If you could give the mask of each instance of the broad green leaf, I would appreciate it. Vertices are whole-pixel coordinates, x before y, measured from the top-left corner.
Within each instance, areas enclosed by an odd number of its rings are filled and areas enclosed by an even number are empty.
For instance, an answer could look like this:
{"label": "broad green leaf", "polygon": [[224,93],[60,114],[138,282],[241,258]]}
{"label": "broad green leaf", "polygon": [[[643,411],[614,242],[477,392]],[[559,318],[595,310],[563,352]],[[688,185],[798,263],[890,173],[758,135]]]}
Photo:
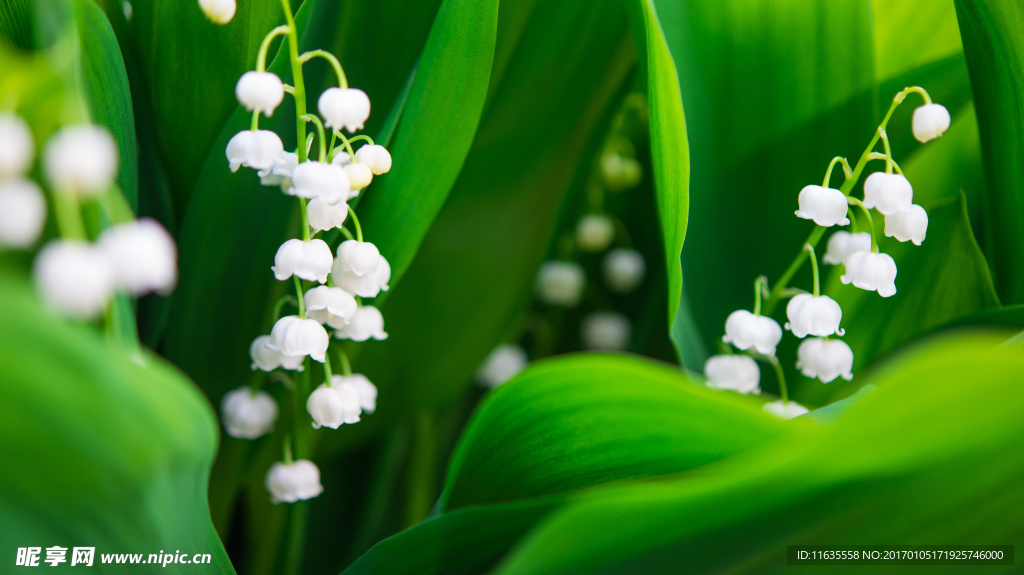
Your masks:
{"label": "broad green leaf", "polygon": [[878,79],[890,78],[917,67],[961,52],[962,48],[953,0],[903,0],[896,2],[885,0],[872,0],[875,69]]}
{"label": "broad green leaf", "polygon": [[737,395],[711,391],[691,382],[677,369],[627,356],[584,354],[538,364],[509,384],[498,389],[479,407],[452,458],[441,509],[450,509],[554,494],[612,481],[671,474],[694,468],[753,447],[793,426],[761,411],[760,403]]}
{"label": "broad green leaf", "polygon": [[83,546],[96,547],[95,567],[104,553],[158,554],[162,551],[212,554],[212,564],[189,567],[197,573],[234,573],[211,522],[206,501],[206,484],[217,442],[216,423],[209,406],[192,384],[173,368],[149,352],[130,357],[113,348],[90,326],[74,325],[46,311],[27,281],[4,269],[0,273],[0,379],[4,400],[0,405],[0,449],[9,462],[0,473],[0,488],[7,496],[0,500],[0,538],[13,550],[19,546],[66,547]]}
{"label": "broad green leaf", "polygon": [[[1024,454],[1018,446],[1024,427],[1021,412],[1024,394],[1019,382],[1024,360],[1018,348],[997,348],[1006,337],[973,335],[950,339],[919,348],[894,360],[871,381],[877,386],[821,432],[780,436],[755,452],[726,461],[700,476],[613,487],[593,491],[550,517],[519,544],[497,573],[678,573],[681,564],[696,572],[787,573],[786,545],[801,543],[828,544],[1020,544],[1024,523],[1020,515],[1006,512],[1024,505]],[[863,572],[864,567],[835,565],[806,571],[834,573]],[[992,572],[1010,572],[1010,566]]]}
{"label": "broad green leaf", "polygon": [[1024,303],[1024,268],[1019,264],[1024,258],[1024,228],[1021,217],[1024,212],[1024,164],[1020,161],[1024,153],[1024,119],[1019,95],[1024,88],[1024,27],[1024,6],[1014,2],[981,2],[974,0],[955,0],[955,4],[971,78],[988,180],[986,223],[986,248],[998,293],[1006,303]]}
{"label": "broad green leaf", "polygon": [[29,0],[2,0],[0,4],[0,44],[9,49],[29,50],[33,46],[31,29],[23,25],[30,17]]}

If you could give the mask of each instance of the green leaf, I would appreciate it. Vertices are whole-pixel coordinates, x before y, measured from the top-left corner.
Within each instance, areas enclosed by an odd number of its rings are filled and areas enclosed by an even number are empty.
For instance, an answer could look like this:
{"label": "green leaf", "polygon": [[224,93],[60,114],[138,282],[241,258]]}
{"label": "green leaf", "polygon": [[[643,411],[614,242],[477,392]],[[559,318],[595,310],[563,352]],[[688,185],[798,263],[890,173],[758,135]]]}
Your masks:
{"label": "green leaf", "polygon": [[30,11],[28,0],[2,0],[0,4],[0,45],[10,49],[16,49],[26,51],[32,48],[32,38],[31,29],[23,24],[30,19]]}
{"label": "green leaf", "polygon": [[872,0],[873,30],[876,75],[880,80],[890,78],[921,66],[963,52],[953,3],[948,1],[920,0],[905,0],[898,2],[883,0]]}
{"label": "green leaf", "polygon": [[[865,395],[831,425],[816,433],[781,436],[751,455],[725,461],[699,476],[598,489],[553,515],[525,538],[497,572],[502,574],[622,572],[677,573],[681,564],[696,572],[786,573],[785,546],[798,543],[831,544],[969,544],[1020,543],[1024,525],[1021,516],[1005,512],[1024,505],[1024,458],[1018,444],[1024,429],[1020,411],[1024,390],[1018,383],[1024,360],[1018,348],[996,348],[1006,337],[974,335],[933,343],[898,358],[872,380],[878,389]],[[828,566],[828,573],[863,572],[863,566]],[[887,520],[879,521],[880,508]]]}
{"label": "green leaf", "polygon": [[1024,164],[1019,160],[1024,154],[1024,105],[1019,96],[1024,89],[1024,38],[1020,25],[1024,18],[1024,6],[1013,2],[990,3],[971,0],[954,0],[972,83],[988,181],[985,243],[998,293],[1006,303],[1024,303],[1024,269],[1019,265],[1024,258],[1024,185]]}
{"label": "green leaf", "polygon": [[104,553],[149,553],[174,552],[212,554],[212,563],[197,573],[234,573],[210,520],[206,499],[206,484],[217,441],[215,418],[204,398],[179,372],[149,352],[132,358],[108,345],[92,326],[71,324],[47,311],[24,279],[7,271],[0,271],[0,380],[5,394],[0,408],[0,449],[9,463],[0,472],[0,489],[11,496],[0,499],[0,538],[13,548],[29,546],[96,547],[95,564]]}

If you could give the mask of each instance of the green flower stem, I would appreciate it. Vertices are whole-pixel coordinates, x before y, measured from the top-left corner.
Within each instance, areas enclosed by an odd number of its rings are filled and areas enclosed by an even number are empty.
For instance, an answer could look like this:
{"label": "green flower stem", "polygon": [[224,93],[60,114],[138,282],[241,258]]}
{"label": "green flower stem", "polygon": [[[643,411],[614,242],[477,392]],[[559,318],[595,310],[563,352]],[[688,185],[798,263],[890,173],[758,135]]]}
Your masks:
{"label": "green flower stem", "polygon": [[[289,54],[293,77],[294,87],[294,96],[296,104],[296,120],[297,142],[306,142],[306,124],[300,118],[306,114],[306,96],[302,68],[298,53],[298,36],[289,0],[280,0],[283,9],[287,25],[287,35],[289,46]],[[300,147],[298,151],[298,160],[301,164],[307,160],[306,148]]]}
{"label": "green flower stem", "polygon": [[283,459],[284,463],[289,465],[293,463],[294,458],[293,457],[292,445],[291,444],[292,438],[290,434],[285,434],[283,441]]}
{"label": "green flower stem", "polygon": [[362,135],[354,136],[347,141],[351,143],[360,140],[364,140],[370,145],[374,145],[374,142],[370,136],[363,134]]}
{"label": "green flower stem", "polygon": [[298,317],[301,319],[305,319],[304,293],[302,288],[301,281],[299,277],[293,275],[294,285],[295,285],[297,302],[298,308]]}
{"label": "green flower stem", "polygon": [[342,234],[346,239],[351,240],[355,239],[351,232],[346,228],[342,227],[340,230]]}
{"label": "green flower stem", "polygon": [[343,89],[348,89],[348,84],[347,79],[339,60],[332,54],[323,50],[318,49],[304,53],[297,59],[301,63],[305,63],[315,57],[320,57],[329,61],[335,72],[339,83],[339,87]]}
{"label": "green flower stem", "polygon": [[804,249],[809,252],[812,269],[813,283],[813,296],[817,298],[820,294],[820,284],[819,271],[815,251],[813,246],[809,244],[805,244]]}
{"label": "green flower stem", "polygon": [[789,403],[787,386],[784,371],[781,366],[780,363],[776,357],[771,357],[769,360],[773,367],[777,376],[780,388],[780,394],[784,405]]}
{"label": "green flower stem", "polygon": [[251,128],[250,126],[251,131],[257,131],[259,128],[259,115],[260,115],[259,111],[253,111],[251,123]]}
{"label": "green flower stem", "polygon": [[755,302],[753,310],[753,314],[757,316],[761,315],[762,299],[763,286],[766,281],[765,276],[760,276],[754,281]]}
{"label": "green flower stem", "polygon": [[325,382],[328,387],[332,387],[333,373],[329,355],[331,354],[327,353],[325,355],[325,361],[323,367]]}
{"label": "green flower stem", "polygon": [[878,129],[878,134],[883,143],[883,147],[886,160],[886,173],[890,175],[893,171],[893,160],[890,146],[887,134],[884,128],[880,127]]}
{"label": "green flower stem", "polygon": [[875,229],[872,217],[868,208],[858,199],[852,196],[848,198],[848,203],[859,207],[866,218],[868,223],[867,225],[871,235],[872,245],[871,243],[872,251],[877,253],[878,249],[876,240]]}
{"label": "green flower stem", "polygon": [[348,210],[355,227],[356,233],[356,240],[362,242],[363,240],[363,234],[359,220],[353,208],[349,205]]}
{"label": "green flower stem", "polygon": [[887,156],[883,153],[876,152],[872,152],[869,156],[869,160],[882,160],[891,161],[894,168],[899,175],[903,175],[901,168],[895,160]]}
{"label": "green flower stem", "polygon": [[925,105],[931,104],[932,102],[929,94],[922,87],[916,86],[906,88],[898,94],[894,100],[898,99],[897,103],[901,103],[905,97],[911,93],[917,93],[921,95]]}
{"label": "green flower stem", "polygon": [[272,313],[272,320],[276,322],[279,318],[282,310],[285,305],[290,303],[297,306],[298,302],[293,296],[286,294],[279,298],[275,303]]}
{"label": "green flower stem", "polygon": [[295,90],[294,86],[285,83],[284,85],[283,83],[283,88],[284,92],[290,94],[294,96]]}
{"label": "green flower stem", "polygon": [[303,241],[310,241],[310,228],[308,220],[307,206],[307,202],[305,198],[298,198],[300,205],[300,213],[302,225],[303,237]]}
{"label": "green flower stem", "polygon": [[350,361],[347,354],[340,348],[336,348],[335,351],[339,359],[342,368],[342,372],[343,376],[348,377],[352,376],[352,371]]}
{"label": "green flower stem", "polygon": [[312,122],[316,125],[320,143],[320,150],[318,158],[321,163],[326,162],[327,156],[327,143],[324,130],[324,127],[320,119],[315,114],[306,114],[301,117],[302,120]]}
{"label": "green flower stem", "polygon": [[350,160],[354,162],[355,160],[355,153],[352,147],[351,142],[357,138],[354,138],[351,140],[338,130],[334,130],[333,134],[341,139],[343,144],[350,156]]}
{"label": "green flower stem", "polygon": [[53,196],[56,218],[60,234],[64,239],[75,240],[88,240],[77,196],[72,192],[66,192],[57,191]]}
{"label": "green flower stem", "polygon": [[336,148],[337,134],[333,131],[332,131],[330,144],[329,147],[328,159],[333,160],[335,153]]}
{"label": "green flower stem", "polygon": [[257,72],[264,72],[266,69],[266,60],[270,45],[275,37],[288,34],[290,30],[289,26],[283,25],[271,30],[264,38],[260,46],[257,58],[256,69]]}
{"label": "green flower stem", "polygon": [[842,164],[844,173],[847,179],[851,176],[851,169],[848,162],[845,157],[836,156],[831,161],[827,169],[823,182],[822,187],[828,188],[831,180],[831,176],[834,166],[838,163]]}

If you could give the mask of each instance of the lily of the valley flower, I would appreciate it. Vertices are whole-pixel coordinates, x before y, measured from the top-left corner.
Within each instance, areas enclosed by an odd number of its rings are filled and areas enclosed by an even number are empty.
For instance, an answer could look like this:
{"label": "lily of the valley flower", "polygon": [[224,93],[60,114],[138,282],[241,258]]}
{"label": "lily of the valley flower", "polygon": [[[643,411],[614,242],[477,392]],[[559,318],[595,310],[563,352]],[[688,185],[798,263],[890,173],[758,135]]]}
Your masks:
{"label": "lily of the valley flower", "polygon": [[708,380],[707,384],[710,388],[736,391],[745,394],[761,394],[759,384],[760,372],[756,362],[750,357],[743,355],[716,355],[709,358],[705,364],[704,372]]}
{"label": "lily of the valley flower", "polygon": [[95,197],[107,191],[116,178],[118,169],[118,154],[116,144],[111,134],[106,129],[90,125],[80,125],[62,129],[48,141],[44,154],[44,165],[47,178],[58,192],[74,193],[83,197]]}
{"label": "lily of the valley flower", "polygon": [[329,341],[329,337],[323,326],[315,320],[309,319],[301,319],[293,315],[280,318],[273,327],[270,336],[270,341],[266,344],[269,349],[280,352],[286,357],[302,357],[308,355],[317,362],[324,363]]}
{"label": "lily of the valley flower", "polygon": [[224,25],[231,21],[236,11],[236,0],[199,0],[199,5],[205,16],[212,22],[219,25]]}
{"label": "lily of the valley flower", "polygon": [[828,227],[839,225],[847,225],[851,222],[847,219],[848,207],[847,198],[840,190],[814,185],[808,185],[803,188],[798,197],[799,208],[795,213],[799,218],[812,220],[819,226]]}
{"label": "lily of the valley flower", "polygon": [[280,186],[284,192],[292,186],[291,179],[294,172],[298,165],[298,154],[290,152],[283,152],[273,163],[269,168],[263,169],[258,171],[261,185],[268,186]]}
{"label": "lily of the valley flower", "polygon": [[354,387],[357,391],[359,395],[359,403],[363,412],[367,414],[371,414],[375,411],[378,392],[376,387],[365,375],[359,374],[352,374],[351,376],[335,375],[333,379],[334,385],[349,385]]}
{"label": "lily of the valley flower", "polygon": [[258,111],[267,117],[271,117],[275,109],[283,101],[284,95],[283,83],[276,74],[269,72],[248,71],[241,76],[236,86],[235,92],[238,100],[248,111]]}
{"label": "lily of the valley flower", "polygon": [[756,315],[746,310],[736,310],[728,316],[725,326],[725,335],[722,340],[726,343],[730,343],[740,350],[746,350],[753,347],[756,351],[764,355],[773,356],[783,334],[782,329],[774,319],[764,316]]}
{"label": "lily of the valley flower", "polygon": [[476,380],[485,387],[495,388],[512,379],[528,365],[529,361],[525,351],[517,345],[511,344],[501,344],[491,351],[476,373]]}
{"label": "lily of the valley flower", "polygon": [[645,271],[645,262],[641,253],[631,249],[613,249],[606,256],[603,263],[603,273],[606,284],[614,291],[621,293],[628,293],[637,287],[644,277]]}
{"label": "lily of the valley flower", "polygon": [[336,328],[334,335],[339,339],[348,339],[359,342],[372,339],[380,341],[387,339],[388,335],[384,330],[384,319],[379,309],[374,306],[365,305],[359,307],[347,325]]}
{"label": "lily of the valley flower", "polygon": [[318,286],[306,291],[304,301],[308,317],[317,321],[322,324],[326,324],[334,328],[340,328],[350,323],[358,308],[358,304],[353,296],[339,287]]}
{"label": "lily of the valley flower", "polygon": [[33,274],[37,286],[46,300],[64,314],[72,317],[89,319],[96,316],[103,310],[113,293],[115,285],[115,275],[113,267],[106,253],[96,246],[84,242],[56,240],[45,245],[35,259]]}
{"label": "lily of the valley flower", "polygon": [[615,224],[608,216],[601,214],[586,214],[580,218],[576,228],[576,241],[581,250],[595,253],[604,251],[611,245],[615,235]]}
{"label": "lily of the valley flower", "polygon": [[0,181],[0,247],[27,248],[37,240],[45,223],[47,206],[45,198],[39,187],[31,180],[16,179],[8,181]]}
{"label": "lily of the valley flower", "polygon": [[361,406],[358,389],[352,385],[332,378],[331,386],[325,383],[320,385],[308,396],[306,408],[313,420],[312,424],[313,428],[327,427],[335,430],[343,424],[353,424],[360,421]]}
{"label": "lily of the valley flower", "polygon": [[596,311],[584,317],[581,323],[581,339],[585,349],[617,351],[625,349],[629,343],[632,330],[632,326],[628,318],[621,313],[601,311]]}
{"label": "lily of the valley flower", "polygon": [[868,176],[864,183],[864,198],[863,203],[865,207],[877,209],[882,214],[887,216],[910,208],[913,197],[913,189],[908,179],[898,174],[889,174],[882,172],[875,172]]}
{"label": "lily of the valley flower", "polygon": [[949,128],[951,122],[951,118],[947,109],[940,104],[933,103],[920,106],[915,109],[912,118],[912,129],[914,136],[919,142],[924,143],[939,137]]}
{"label": "lily of the valley flower", "polygon": [[766,403],[763,407],[764,411],[782,419],[792,419],[810,412],[807,408],[792,401],[785,402],[781,400]]}
{"label": "lily of the valley flower", "polygon": [[271,432],[278,415],[278,407],[274,399],[268,393],[248,387],[240,387],[226,394],[221,402],[221,411],[225,429],[230,436],[243,439],[254,439]]}
{"label": "lily of the valley flower", "polygon": [[350,197],[357,195],[359,190],[363,189],[369,186],[373,178],[373,173],[371,169],[367,164],[360,162],[346,164],[343,168],[349,179],[351,188]]}
{"label": "lily of the valley flower", "polygon": [[320,198],[314,198],[307,204],[306,208],[309,226],[315,231],[323,231],[342,227],[347,218],[349,205],[344,201],[331,204]]}
{"label": "lily of the valley flower", "polygon": [[858,233],[851,233],[840,230],[833,233],[828,242],[826,252],[823,258],[823,262],[827,264],[837,265],[843,263],[849,255],[857,251],[869,251],[871,248],[871,234],[866,232]]}
{"label": "lily of the valley flower", "polygon": [[19,176],[25,174],[31,166],[35,153],[34,140],[30,128],[22,118],[14,114],[4,112],[0,112],[0,178]]}
{"label": "lily of the valley flower", "polygon": [[887,237],[894,237],[901,242],[911,241],[916,245],[921,245],[926,236],[928,224],[928,214],[921,206],[915,204],[904,210],[885,216],[885,226],[884,230]]}
{"label": "lily of the valley flower", "polygon": [[326,282],[328,275],[331,271],[333,262],[333,255],[328,245],[323,240],[315,239],[304,241],[297,239],[289,239],[281,245],[275,256],[275,265],[271,268],[278,280],[283,281],[294,275],[306,281],[316,281],[322,284]]}
{"label": "lily of the valley flower", "polygon": [[[388,291],[391,272],[390,265],[384,257],[378,253],[379,258],[372,272],[360,274],[356,272],[365,272],[372,261],[369,249],[364,247],[358,249],[358,256],[351,248],[341,249],[349,242],[345,242],[338,248],[338,254],[331,272],[331,276],[335,285],[356,296],[367,298],[375,297],[382,291]],[[355,242],[370,245],[367,242]]]}
{"label": "lily of the valley flower", "polygon": [[844,261],[846,273],[840,277],[844,284],[852,284],[856,287],[870,291],[877,291],[881,297],[890,297],[896,293],[895,279],[897,274],[896,265],[892,257],[886,254],[867,251],[860,251],[852,254]]}
{"label": "lily of the valley flower", "polygon": [[318,109],[326,127],[339,130],[344,129],[351,133],[361,130],[370,113],[370,101],[368,97],[362,90],[351,88],[328,88],[321,95],[318,102]]}
{"label": "lily of the valley flower", "polygon": [[258,369],[265,372],[269,372],[280,367],[287,370],[300,371],[304,370],[304,356],[285,356],[279,351],[271,349],[267,346],[271,341],[270,335],[261,335],[254,339],[250,346],[250,356],[252,360],[251,369],[255,371]]}
{"label": "lily of the valley flower", "polygon": [[118,287],[134,295],[141,295],[152,292],[167,293],[173,288],[177,280],[177,251],[173,238],[162,225],[150,218],[142,218],[134,221],[115,225],[102,233],[97,244],[108,254],[113,265]]}
{"label": "lily of the valley flower", "polygon": [[381,175],[390,171],[392,164],[392,157],[385,147],[377,144],[365,145],[356,150],[355,156],[356,162],[363,163],[369,167],[374,175]]}
{"label": "lily of the valley flower", "polygon": [[838,303],[828,296],[814,296],[810,294],[798,294],[791,299],[787,306],[787,315],[789,322],[785,325],[786,329],[791,330],[796,337],[801,338],[811,335],[822,337],[832,335],[842,335],[846,332],[840,328],[842,316],[842,311]]}
{"label": "lily of the valley flower", "polygon": [[291,503],[314,498],[323,492],[323,487],[320,482],[320,472],[317,466],[309,460],[297,460],[291,463],[281,462],[274,463],[269,470],[265,479],[265,486],[270,493],[272,502],[277,503]]}
{"label": "lily of the valley flower", "polygon": [[337,251],[338,264],[341,270],[360,276],[364,276],[374,272],[380,264],[381,255],[377,247],[369,242],[354,240],[347,240],[340,244]]}
{"label": "lily of the valley flower", "polygon": [[585,282],[585,275],[581,266],[575,263],[558,261],[543,262],[539,270],[536,287],[538,295],[542,301],[549,304],[567,307],[574,307],[578,304]]}
{"label": "lily of the valley flower", "polygon": [[351,185],[345,170],[337,165],[312,161],[308,161],[298,165],[292,175],[292,186],[287,192],[292,195],[307,199],[318,198],[330,204],[347,201],[350,195]]}
{"label": "lily of the valley flower", "polygon": [[845,342],[835,339],[810,338],[801,343],[798,349],[796,366],[807,378],[818,378],[824,383],[829,383],[839,377],[848,381],[852,379],[852,367],[854,358],[852,350]]}
{"label": "lily of the valley flower", "polygon": [[245,130],[232,137],[226,148],[226,154],[231,171],[235,172],[242,166],[258,170],[270,170],[285,152],[279,136],[274,132],[266,130]]}

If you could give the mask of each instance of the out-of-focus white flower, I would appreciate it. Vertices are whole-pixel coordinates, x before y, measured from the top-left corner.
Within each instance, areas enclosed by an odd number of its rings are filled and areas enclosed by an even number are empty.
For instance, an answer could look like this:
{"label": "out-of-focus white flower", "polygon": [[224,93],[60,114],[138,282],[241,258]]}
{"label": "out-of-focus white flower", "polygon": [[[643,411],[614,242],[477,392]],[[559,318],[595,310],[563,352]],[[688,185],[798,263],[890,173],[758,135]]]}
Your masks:
{"label": "out-of-focus white flower", "polygon": [[308,222],[311,228],[316,231],[323,231],[342,227],[347,218],[349,205],[345,202],[340,202],[331,204],[320,198],[313,198],[306,206]]}
{"label": "out-of-focus white flower", "polygon": [[277,75],[271,72],[248,71],[242,75],[236,85],[235,93],[238,100],[248,111],[256,110],[268,117],[271,117],[275,109],[283,101],[284,95],[283,83]]}
{"label": "out-of-focus white flower", "polygon": [[45,299],[65,315],[78,318],[91,318],[102,312],[114,291],[115,277],[113,267],[106,253],[91,244],[75,241],[55,240],[45,245],[34,261],[34,274],[35,282]]}
{"label": "out-of-focus white flower", "polygon": [[0,112],[0,178],[19,176],[27,172],[31,165],[35,154],[34,140],[30,129],[26,122],[19,116],[10,113]]}
{"label": "out-of-focus white flower", "polygon": [[0,181],[0,247],[27,248],[37,240],[45,223],[47,207],[44,195],[37,184],[30,180],[15,179],[7,181]]}
{"label": "out-of-focus white flower", "polygon": [[847,225],[851,222],[847,219],[848,207],[847,198],[840,190],[814,185],[808,185],[803,188],[798,197],[799,208],[795,213],[799,218],[812,220],[819,226],[828,227],[839,225]]}
{"label": "out-of-focus white flower", "polygon": [[308,317],[317,321],[322,324],[327,324],[334,328],[340,328],[349,323],[356,313],[358,305],[355,299],[352,295],[340,288],[324,286],[317,286],[307,291],[304,297],[304,301]]}
{"label": "out-of-focus white flower", "polygon": [[[331,276],[335,285],[354,295],[365,298],[376,297],[380,292],[389,290],[388,284],[391,274],[391,267],[385,258],[381,255],[375,269],[370,273],[358,275],[351,269],[353,262],[348,262],[350,269],[343,269],[342,264],[343,259],[341,247],[348,242],[344,242],[339,248],[338,253],[339,257],[335,259],[334,265],[332,269]],[[359,267],[363,271],[365,267]]]}
{"label": "out-of-focus white flower", "polygon": [[387,339],[388,335],[384,330],[384,319],[378,308],[368,305],[363,305],[358,308],[348,324],[337,328],[334,334],[337,339],[348,339],[359,342],[365,341],[372,338],[379,341]]}
{"label": "out-of-focus white flower", "polygon": [[332,385],[337,386],[348,386],[353,388],[358,392],[359,398],[359,405],[362,411],[367,414],[371,414],[375,411],[378,392],[377,388],[365,375],[359,374],[353,374],[350,376],[334,375],[332,379]]}
{"label": "out-of-focus white flower", "polygon": [[725,327],[724,343],[730,343],[741,350],[746,350],[752,347],[758,352],[764,355],[773,356],[782,337],[782,329],[776,321],[769,317],[754,314],[746,310],[736,310],[728,316]]}
{"label": "out-of-focus white flower", "polygon": [[867,251],[859,251],[850,255],[844,263],[846,273],[839,278],[845,284],[852,284],[856,287],[870,291],[877,291],[881,297],[890,297],[896,293],[895,279],[897,274],[896,265],[892,257],[886,254]]}
{"label": "out-of-focus white flower", "polygon": [[604,280],[612,290],[621,293],[626,293],[635,289],[643,279],[645,272],[645,260],[640,252],[630,249],[613,249],[606,256],[603,263]]}
{"label": "out-of-focus white flower", "polygon": [[280,246],[275,257],[275,265],[271,268],[278,280],[283,281],[294,275],[306,281],[316,281],[322,284],[327,281],[327,277],[332,268],[333,256],[329,247],[323,240],[315,239],[304,241],[297,239],[290,239]]}
{"label": "out-of-focus white flower", "polygon": [[581,266],[573,262],[547,261],[542,264],[539,270],[536,287],[538,295],[543,302],[553,305],[568,307],[574,307],[578,304],[585,282],[585,275]]}
{"label": "out-of-focus white flower", "polygon": [[926,236],[928,224],[928,216],[926,210],[918,205],[911,205],[907,211],[901,211],[885,216],[885,236],[893,237],[902,242],[911,241],[916,245],[921,245]]}
{"label": "out-of-focus white flower", "polygon": [[313,420],[312,427],[318,430],[321,426],[336,429],[343,424],[353,424],[359,422],[361,409],[358,390],[352,385],[339,382],[332,378],[332,385],[322,384],[315,389],[309,396],[306,404],[306,408]]}
{"label": "out-of-focus white flower", "polygon": [[785,402],[781,400],[766,403],[763,407],[764,411],[782,419],[792,419],[810,412],[807,408],[792,401]]}
{"label": "out-of-focus white flower", "polygon": [[91,125],[79,125],[61,129],[48,141],[44,154],[44,166],[47,177],[57,192],[72,193],[85,197],[94,197],[104,192],[110,187],[117,175],[118,167],[118,154],[116,144],[111,134],[106,129]]}
{"label": "out-of-focus white flower", "polygon": [[283,143],[275,132],[267,130],[244,130],[232,137],[226,148],[226,154],[231,172],[236,172],[240,166],[244,166],[261,171],[271,169],[284,153]]}
{"label": "out-of-focus white flower", "polygon": [[600,162],[601,173],[605,185],[612,193],[635,187],[641,181],[643,170],[639,162],[634,158],[622,155],[618,153],[610,152],[602,155]]}
{"label": "out-of-focus white flower", "polygon": [[576,241],[581,250],[592,252],[601,252],[607,249],[614,239],[615,233],[614,223],[608,216],[600,214],[586,214],[580,218],[576,228]]}
{"label": "out-of-focus white flower", "polygon": [[350,196],[356,195],[358,191],[369,186],[372,181],[373,175],[372,171],[368,165],[361,162],[347,163],[343,168],[350,181],[351,189]]}
{"label": "out-of-focus white flower", "polygon": [[168,293],[174,286],[177,280],[177,250],[173,238],[162,225],[150,218],[142,218],[135,221],[115,225],[103,232],[99,238],[98,244],[107,254],[113,265],[118,286],[134,295],[141,295],[152,292]]}
{"label": "out-of-focus white flower", "polygon": [[274,463],[269,470],[265,479],[266,488],[270,492],[272,503],[291,503],[316,497],[324,491],[320,481],[320,471],[315,464],[307,460],[296,460],[290,464],[283,462]]}
{"label": "out-of-focus white flower", "polygon": [[513,378],[525,368],[529,362],[526,352],[519,345],[509,344],[502,344],[493,349],[476,372],[476,378],[479,383],[488,388],[495,388],[505,383]]}
{"label": "out-of-focus white flower", "polygon": [[855,234],[840,230],[833,233],[828,242],[826,252],[823,258],[823,262],[827,264],[837,265],[843,263],[849,255],[857,251],[869,251],[871,248],[871,234],[866,232],[858,233]]}
{"label": "out-of-focus white flower", "polygon": [[810,338],[802,342],[798,349],[796,367],[808,378],[818,378],[824,383],[829,383],[839,377],[849,381],[853,378],[852,369],[854,358],[851,348],[844,341],[833,339]]}
{"label": "out-of-focus white flower", "polygon": [[351,88],[328,88],[321,95],[318,102],[318,109],[326,127],[339,130],[344,129],[351,133],[361,130],[370,113],[370,101],[368,97],[362,90]]}
{"label": "out-of-focus white flower", "polygon": [[298,154],[290,152],[283,152],[273,163],[271,167],[257,171],[261,185],[268,186],[279,186],[283,191],[287,191],[292,185],[291,177],[298,164]]}
{"label": "out-of-focus white flower", "polygon": [[133,9],[132,4],[127,0],[122,1],[122,11],[125,17],[126,21],[131,22],[133,14]]}
{"label": "out-of-focus white flower", "polygon": [[864,184],[864,198],[863,203],[865,207],[876,209],[884,215],[890,215],[910,208],[913,196],[913,189],[908,179],[898,174],[889,174],[882,172],[875,172],[868,176]]}
{"label": "out-of-focus white flower", "polygon": [[349,200],[351,188],[349,179],[343,168],[333,164],[328,164],[312,161],[300,163],[292,173],[292,187],[287,190],[288,194],[308,199],[319,198],[331,204]]}
{"label": "out-of-focus white flower", "polygon": [[356,150],[355,157],[356,161],[368,165],[374,175],[381,175],[390,171],[392,164],[392,157],[385,147],[376,144],[365,145]]}
{"label": "out-of-focus white flower", "polygon": [[628,318],[622,314],[613,312],[597,311],[587,315],[581,322],[581,339],[585,349],[598,350],[610,350],[614,351],[623,350],[628,346],[632,330],[632,326]]}
{"label": "out-of-focus white flower", "polygon": [[329,341],[329,337],[323,326],[315,320],[309,319],[301,319],[293,315],[280,318],[273,327],[270,336],[270,341],[266,344],[269,349],[280,352],[286,357],[303,357],[308,355],[317,362],[324,363]]}
{"label": "out-of-focus white flower", "polygon": [[834,334],[841,336],[846,332],[840,328],[842,316],[842,311],[838,303],[828,296],[814,296],[810,294],[798,294],[791,299],[787,306],[787,315],[789,322],[785,325],[786,329],[791,330],[796,337],[801,338],[811,335],[824,337]]}
{"label": "out-of-focus white flower", "polygon": [[278,415],[278,407],[272,396],[262,390],[255,390],[249,387],[240,387],[226,394],[221,402],[221,412],[225,429],[230,436],[242,439],[254,439],[271,432]]}
{"label": "out-of-focus white flower", "polygon": [[258,369],[265,372],[269,372],[279,367],[287,370],[300,371],[304,370],[304,356],[285,356],[279,351],[271,349],[267,346],[271,341],[270,335],[261,335],[254,339],[250,346],[250,356],[252,360],[251,369],[255,371]]}
{"label": "out-of-focus white flower", "polygon": [[354,240],[347,240],[340,244],[337,251],[339,266],[344,271],[350,272],[360,276],[364,276],[374,272],[379,265],[382,255],[373,243]]}
{"label": "out-of-focus white flower", "polygon": [[340,167],[344,167],[352,163],[352,157],[345,151],[339,151],[333,158],[331,161],[332,164]]}
{"label": "out-of-focus white flower", "polygon": [[742,355],[716,355],[709,358],[705,364],[704,372],[708,380],[707,384],[710,388],[736,391],[745,394],[760,394],[759,380],[760,372],[756,363],[752,358]]}
{"label": "out-of-focus white flower", "polygon": [[924,143],[942,136],[949,127],[951,122],[951,118],[947,109],[940,104],[933,103],[920,106],[915,109],[912,118],[912,129],[914,136],[919,142]]}

